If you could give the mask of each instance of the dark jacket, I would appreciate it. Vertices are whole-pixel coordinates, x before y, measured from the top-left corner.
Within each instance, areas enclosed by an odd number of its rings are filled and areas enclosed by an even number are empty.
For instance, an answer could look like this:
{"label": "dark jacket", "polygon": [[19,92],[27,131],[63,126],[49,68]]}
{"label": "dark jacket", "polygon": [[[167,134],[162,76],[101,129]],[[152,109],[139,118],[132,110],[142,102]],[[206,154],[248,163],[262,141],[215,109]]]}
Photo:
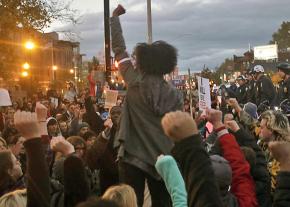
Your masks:
{"label": "dark jacket", "polygon": [[277,176],[277,185],[274,197],[273,207],[289,207],[290,205],[290,172],[286,172],[280,171]]}
{"label": "dark jacket", "polygon": [[247,102],[256,103],[256,90],[255,92],[256,86],[256,81],[254,80],[252,80],[247,84],[248,88],[246,95],[247,93]]}
{"label": "dark jacket", "polygon": [[49,176],[49,172],[47,164],[45,160],[45,154],[42,146],[42,142],[40,138],[35,138],[24,142],[24,146],[27,154],[27,207],[39,207],[37,206],[50,207],[50,193]]}
{"label": "dark jacket", "polygon": [[272,106],[275,104],[276,92],[274,86],[272,82],[267,76],[263,75],[262,75],[256,83],[256,92],[257,96],[256,105],[258,106],[265,101],[268,101],[271,107]]}
{"label": "dark jacket", "polygon": [[248,88],[247,84],[245,84],[241,86],[237,89],[236,94],[237,100],[239,104],[246,104],[248,102],[247,99],[247,94]]}
{"label": "dark jacket", "polygon": [[93,104],[91,98],[92,97],[87,97],[85,100],[86,116],[84,116],[83,121],[88,123],[90,125],[90,129],[92,130],[97,134],[99,134],[104,128],[104,123],[100,116],[97,114],[93,106]]}
{"label": "dark jacket", "polygon": [[185,182],[188,195],[188,206],[191,207],[195,206],[202,207],[206,206],[209,207],[221,207],[223,206],[222,202],[220,198],[219,192],[215,178],[214,172],[212,168],[211,162],[209,157],[202,145],[202,141],[200,135],[194,135],[190,137],[185,139],[175,144],[172,153],[174,157],[180,166],[180,170]]}
{"label": "dark jacket", "polygon": [[256,142],[254,137],[241,128],[241,129],[234,133],[234,135],[236,139],[240,146],[250,147],[251,148],[255,151],[256,155],[256,164],[251,170],[251,174],[255,182],[257,199],[260,207],[270,207],[272,206],[271,195],[271,180],[270,175],[267,168],[267,164],[265,156],[261,149]]}
{"label": "dark jacket", "polygon": [[102,137],[102,133],[99,134],[97,138],[94,142],[92,146],[87,150],[86,160],[88,165],[91,170],[99,169],[100,171],[100,183],[101,193],[104,193],[107,188],[113,185],[117,185],[119,181],[118,177],[118,169],[116,161],[117,159],[117,151],[113,147],[114,138],[115,134],[115,128],[112,128],[111,131],[109,140],[107,140]]}
{"label": "dark jacket", "polygon": [[286,99],[290,100],[290,78],[288,78],[285,82],[284,80],[280,82],[277,90],[277,104],[281,105],[279,104]]}

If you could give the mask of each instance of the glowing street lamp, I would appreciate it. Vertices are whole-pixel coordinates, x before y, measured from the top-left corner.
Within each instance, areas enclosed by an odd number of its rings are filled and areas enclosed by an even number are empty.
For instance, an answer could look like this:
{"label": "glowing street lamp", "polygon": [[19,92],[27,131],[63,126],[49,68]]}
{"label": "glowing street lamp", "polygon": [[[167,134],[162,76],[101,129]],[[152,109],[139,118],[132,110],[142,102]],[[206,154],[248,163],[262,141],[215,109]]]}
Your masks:
{"label": "glowing street lamp", "polygon": [[22,77],[27,77],[29,75],[27,71],[23,71],[21,74]]}
{"label": "glowing street lamp", "polygon": [[72,70],[71,68],[69,72],[71,73],[69,74],[71,74],[75,73],[74,72],[73,68]]}
{"label": "glowing street lamp", "polygon": [[31,50],[35,48],[35,46],[34,42],[33,42],[30,40],[25,43],[25,48],[29,50]]}
{"label": "glowing street lamp", "polygon": [[30,69],[30,66],[27,62],[22,65],[23,69],[27,70]]}
{"label": "glowing street lamp", "polygon": [[53,67],[52,65],[52,68],[55,72],[58,68],[58,67],[54,65]]}

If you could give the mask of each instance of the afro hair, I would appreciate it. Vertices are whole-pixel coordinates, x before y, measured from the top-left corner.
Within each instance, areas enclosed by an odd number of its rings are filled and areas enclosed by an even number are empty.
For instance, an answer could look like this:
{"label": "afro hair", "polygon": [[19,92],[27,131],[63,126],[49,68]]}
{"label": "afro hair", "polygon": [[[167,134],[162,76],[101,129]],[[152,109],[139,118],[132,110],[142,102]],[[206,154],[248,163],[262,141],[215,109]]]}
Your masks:
{"label": "afro hair", "polygon": [[164,75],[172,72],[175,68],[177,64],[177,49],[164,41],[157,41],[152,44],[142,43],[137,44],[137,46],[136,46],[133,54],[135,55],[136,59],[136,65],[139,70],[147,74],[158,75]]}

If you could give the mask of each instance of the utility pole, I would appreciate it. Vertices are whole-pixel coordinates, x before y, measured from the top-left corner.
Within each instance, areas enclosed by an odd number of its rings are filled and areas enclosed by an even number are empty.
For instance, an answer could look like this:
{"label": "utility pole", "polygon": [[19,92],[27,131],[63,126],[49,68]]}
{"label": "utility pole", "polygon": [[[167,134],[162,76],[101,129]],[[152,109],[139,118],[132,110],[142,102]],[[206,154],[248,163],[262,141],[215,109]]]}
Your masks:
{"label": "utility pole", "polygon": [[109,84],[111,80],[111,56],[110,39],[110,26],[109,22],[110,18],[110,11],[109,0],[104,0],[104,27],[105,45],[105,62],[106,80]]}
{"label": "utility pole", "polygon": [[147,34],[148,36],[148,44],[152,44],[152,22],[151,7],[151,0],[147,0],[147,24],[148,32],[147,30],[148,34]]}

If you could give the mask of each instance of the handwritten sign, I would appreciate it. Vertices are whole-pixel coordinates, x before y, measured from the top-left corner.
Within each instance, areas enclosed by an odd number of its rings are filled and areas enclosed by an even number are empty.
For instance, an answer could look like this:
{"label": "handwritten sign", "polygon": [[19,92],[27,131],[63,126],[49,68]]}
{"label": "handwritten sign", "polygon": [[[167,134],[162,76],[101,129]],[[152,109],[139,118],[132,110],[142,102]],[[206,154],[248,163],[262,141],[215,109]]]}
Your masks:
{"label": "handwritten sign", "polygon": [[199,110],[203,110],[203,111],[207,108],[211,108],[211,104],[210,91],[209,79],[204,78],[200,77],[197,77],[198,81],[198,85],[199,91],[198,89],[199,97]]}
{"label": "handwritten sign", "polygon": [[113,108],[111,107],[116,106],[116,104],[118,96],[118,91],[116,90],[106,90],[105,95],[106,99],[105,97],[105,108]]}

